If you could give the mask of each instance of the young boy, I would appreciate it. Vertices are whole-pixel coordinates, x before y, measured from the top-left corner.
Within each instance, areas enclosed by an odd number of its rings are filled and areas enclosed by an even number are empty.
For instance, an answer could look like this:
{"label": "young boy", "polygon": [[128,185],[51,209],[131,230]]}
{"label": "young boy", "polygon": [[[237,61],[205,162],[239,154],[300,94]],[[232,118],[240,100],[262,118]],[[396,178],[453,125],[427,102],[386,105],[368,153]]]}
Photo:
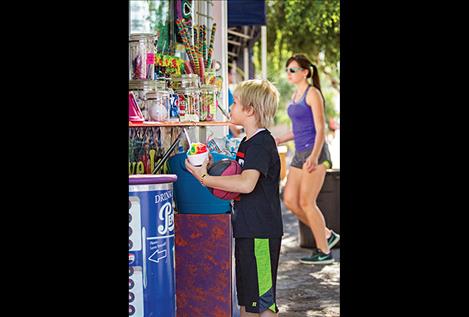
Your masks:
{"label": "young boy", "polygon": [[258,316],[263,317],[278,316],[278,308],[276,304],[276,286],[277,272],[283,228],[280,204],[279,189],[280,161],[275,141],[270,132],[265,128],[273,119],[278,105],[279,95],[278,91],[268,80],[250,80],[239,83],[233,93],[235,101],[231,109],[231,122],[244,127],[246,134],[239,147],[236,157],[237,162],[241,165],[242,171],[241,175],[225,176],[211,176],[207,174],[208,159],[201,167],[194,167],[186,160],[186,167],[204,186],[241,193],[239,200],[235,200],[232,218],[233,233],[235,240],[235,256],[236,278],[238,302],[241,307],[241,317]]}

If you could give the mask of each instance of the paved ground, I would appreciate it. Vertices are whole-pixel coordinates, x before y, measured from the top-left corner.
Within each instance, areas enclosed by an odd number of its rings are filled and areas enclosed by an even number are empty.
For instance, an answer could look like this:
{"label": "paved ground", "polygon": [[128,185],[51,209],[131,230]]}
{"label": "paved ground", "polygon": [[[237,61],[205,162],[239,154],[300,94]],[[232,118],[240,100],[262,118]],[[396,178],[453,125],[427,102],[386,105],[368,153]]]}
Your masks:
{"label": "paved ground", "polygon": [[281,317],[333,317],[340,316],[340,293],[339,289],[340,285],[340,249],[333,249],[333,255],[336,260],[335,264],[327,265],[308,265],[300,263],[298,259],[303,256],[308,255],[311,251],[307,249],[300,248],[298,241],[298,223],[297,218],[290,213],[282,203],[282,209],[285,234],[283,238],[278,274],[277,289],[277,303],[279,307]]}

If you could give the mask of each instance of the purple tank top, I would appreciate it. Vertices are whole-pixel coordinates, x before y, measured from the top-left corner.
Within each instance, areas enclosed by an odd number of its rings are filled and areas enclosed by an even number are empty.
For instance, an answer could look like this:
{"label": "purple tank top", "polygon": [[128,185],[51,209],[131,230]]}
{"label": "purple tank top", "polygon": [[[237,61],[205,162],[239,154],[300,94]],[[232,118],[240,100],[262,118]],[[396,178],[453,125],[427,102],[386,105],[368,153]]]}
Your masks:
{"label": "purple tank top", "polygon": [[293,130],[295,146],[296,151],[304,151],[313,148],[315,140],[316,132],[313,116],[312,110],[310,106],[306,103],[306,96],[311,86],[308,86],[304,94],[298,103],[293,100],[289,105],[287,109],[288,114],[292,122],[292,126]]}

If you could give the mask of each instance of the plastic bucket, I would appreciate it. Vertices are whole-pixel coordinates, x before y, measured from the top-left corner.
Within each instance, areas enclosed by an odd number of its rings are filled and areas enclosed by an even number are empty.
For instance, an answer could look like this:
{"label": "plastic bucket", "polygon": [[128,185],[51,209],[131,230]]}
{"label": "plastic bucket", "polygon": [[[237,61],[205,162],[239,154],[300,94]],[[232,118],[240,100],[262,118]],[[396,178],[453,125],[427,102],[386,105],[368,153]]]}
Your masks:
{"label": "plastic bucket", "polygon": [[[177,212],[185,214],[218,214],[231,212],[231,202],[228,200],[222,200],[212,195],[207,188],[201,185],[193,175],[188,172],[185,166],[186,153],[179,153],[169,159],[169,166],[171,173],[176,174],[178,179],[174,184],[174,196]],[[232,157],[214,152],[211,153],[215,162],[225,158],[233,159]]]}

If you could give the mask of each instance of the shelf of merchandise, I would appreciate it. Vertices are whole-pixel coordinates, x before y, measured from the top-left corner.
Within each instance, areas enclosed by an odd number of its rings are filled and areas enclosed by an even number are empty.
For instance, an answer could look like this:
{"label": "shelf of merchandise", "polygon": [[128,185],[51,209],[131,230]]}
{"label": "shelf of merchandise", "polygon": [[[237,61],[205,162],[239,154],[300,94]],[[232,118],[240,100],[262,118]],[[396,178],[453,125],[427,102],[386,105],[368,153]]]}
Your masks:
{"label": "shelf of merchandise", "polygon": [[155,122],[147,121],[139,123],[134,123],[129,121],[129,127],[176,127],[197,126],[201,127],[212,126],[224,126],[231,125],[231,123],[227,121],[214,121],[192,122]]}

